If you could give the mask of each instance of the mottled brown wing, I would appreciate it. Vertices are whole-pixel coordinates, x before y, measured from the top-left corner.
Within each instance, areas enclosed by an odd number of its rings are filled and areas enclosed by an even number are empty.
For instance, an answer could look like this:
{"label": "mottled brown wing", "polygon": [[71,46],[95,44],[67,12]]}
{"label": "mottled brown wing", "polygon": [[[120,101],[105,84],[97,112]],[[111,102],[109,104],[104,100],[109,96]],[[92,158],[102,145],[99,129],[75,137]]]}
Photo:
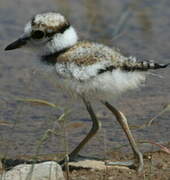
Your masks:
{"label": "mottled brown wing", "polygon": [[110,61],[111,64],[113,61],[114,56],[115,52],[110,48],[101,44],[88,42],[79,42],[74,46],[59,56],[58,55],[57,61],[62,63],[65,62],[73,62],[77,64],[78,65],[91,65],[97,62],[106,61]]}

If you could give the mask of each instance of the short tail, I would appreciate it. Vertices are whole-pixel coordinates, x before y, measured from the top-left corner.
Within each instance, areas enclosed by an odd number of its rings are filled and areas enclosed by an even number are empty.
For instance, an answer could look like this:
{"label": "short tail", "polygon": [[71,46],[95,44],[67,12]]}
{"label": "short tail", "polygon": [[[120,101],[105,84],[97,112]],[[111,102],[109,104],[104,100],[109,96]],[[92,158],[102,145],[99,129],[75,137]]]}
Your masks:
{"label": "short tail", "polygon": [[129,57],[127,61],[124,62],[120,68],[123,70],[128,71],[146,71],[152,69],[158,69],[165,68],[170,65],[170,63],[166,64],[163,64],[155,63],[151,61],[142,61],[140,62],[136,61],[136,58],[130,57]]}
{"label": "short tail", "polygon": [[120,69],[124,71],[130,71],[128,72],[139,71],[147,71],[151,69],[158,69],[165,68],[170,65],[170,63],[166,64],[163,64],[155,63],[151,61],[136,61],[136,58],[134,57],[129,57],[129,58],[122,62],[116,65],[113,65],[107,66],[104,68],[102,68],[98,70],[98,74],[102,74],[106,72],[111,72],[116,69]]}

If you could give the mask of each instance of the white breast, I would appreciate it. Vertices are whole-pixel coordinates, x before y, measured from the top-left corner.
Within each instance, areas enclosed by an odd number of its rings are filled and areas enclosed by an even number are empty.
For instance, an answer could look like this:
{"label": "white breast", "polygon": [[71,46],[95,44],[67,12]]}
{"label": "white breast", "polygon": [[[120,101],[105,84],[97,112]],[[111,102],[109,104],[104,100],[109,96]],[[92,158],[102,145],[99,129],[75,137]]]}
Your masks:
{"label": "white breast", "polygon": [[63,64],[56,64],[56,69],[58,82],[60,87],[62,87],[70,93],[76,95],[84,95],[100,99],[106,99],[106,98],[111,96],[111,97],[120,95],[121,93],[127,90],[137,88],[145,79],[145,73],[143,72],[133,72],[121,71],[120,69],[114,70],[111,72],[106,72],[102,74],[97,74],[98,70],[108,65],[108,60],[107,62],[105,61],[105,62],[95,63],[97,64],[86,66],[78,66],[73,63]]}

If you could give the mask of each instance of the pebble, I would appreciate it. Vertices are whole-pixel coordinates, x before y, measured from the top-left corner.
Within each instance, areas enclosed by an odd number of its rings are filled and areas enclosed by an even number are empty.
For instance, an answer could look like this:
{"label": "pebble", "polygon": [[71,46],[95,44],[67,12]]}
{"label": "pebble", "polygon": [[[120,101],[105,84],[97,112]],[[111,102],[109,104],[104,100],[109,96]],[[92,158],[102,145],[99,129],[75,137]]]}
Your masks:
{"label": "pebble", "polygon": [[45,162],[32,165],[28,164],[21,164],[16,166],[12,169],[8,171],[3,173],[0,177],[1,180],[20,180],[18,179],[27,180],[61,180],[65,180],[62,170],[60,166],[60,165],[53,161],[47,161],[49,162]]}

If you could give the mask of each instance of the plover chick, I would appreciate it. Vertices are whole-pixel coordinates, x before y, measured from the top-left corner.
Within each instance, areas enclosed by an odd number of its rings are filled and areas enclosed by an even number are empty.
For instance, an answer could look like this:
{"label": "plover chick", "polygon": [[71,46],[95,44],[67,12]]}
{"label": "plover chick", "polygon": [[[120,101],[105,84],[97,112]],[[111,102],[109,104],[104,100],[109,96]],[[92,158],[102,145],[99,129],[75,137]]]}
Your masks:
{"label": "plover chick", "polygon": [[[18,48],[25,47],[30,48],[40,55],[39,61],[47,66],[51,66],[56,76],[56,82],[61,87],[81,98],[85,105],[92,119],[92,128],[84,139],[80,143],[69,155],[70,161],[76,158],[79,152],[84,146],[97,132],[100,129],[101,125],[94,112],[91,105],[91,100],[96,99],[107,107],[115,116],[121,126],[127,137],[134,153],[136,161],[134,161],[135,168],[140,172],[143,168],[143,158],[142,154],[139,150],[130,130],[126,119],[122,112],[118,110],[108,102],[113,98],[130,89],[138,88],[145,79],[146,72],[151,69],[165,68],[169,64],[161,64],[145,61],[138,61],[133,57],[126,57],[116,50],[102,44],[86,41],[78,40],[78,36],[75,29],[63,15],[53,12],[48,13],[36,14],[26,25],[23,35],[17,40],[6,47],[5,50],[12,50]],[[126,162],[122,165],[128,165]]]}

